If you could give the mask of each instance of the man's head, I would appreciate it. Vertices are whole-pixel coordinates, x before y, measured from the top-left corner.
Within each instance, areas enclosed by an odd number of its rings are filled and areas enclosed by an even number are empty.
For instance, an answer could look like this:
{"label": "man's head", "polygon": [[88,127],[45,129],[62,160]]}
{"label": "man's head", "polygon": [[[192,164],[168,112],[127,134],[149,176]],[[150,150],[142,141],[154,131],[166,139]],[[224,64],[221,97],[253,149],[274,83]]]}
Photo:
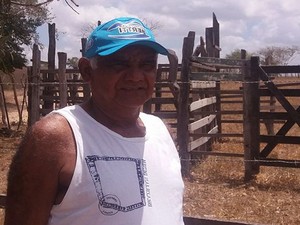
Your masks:
{"label": "man's head", "polygon": [[88,39],[84,55],[87,58],[91,58],[95,56],[105,56],[110,55],[128,46],[135,45],[140,45],[147,46],[153,49],[160,54],[167,55],[167,50],[163,46],[156,42],[153,34],[151,30],[146,26],[138,19],[129,17],[121,17],[110,21],[99,26],[92,32]]}

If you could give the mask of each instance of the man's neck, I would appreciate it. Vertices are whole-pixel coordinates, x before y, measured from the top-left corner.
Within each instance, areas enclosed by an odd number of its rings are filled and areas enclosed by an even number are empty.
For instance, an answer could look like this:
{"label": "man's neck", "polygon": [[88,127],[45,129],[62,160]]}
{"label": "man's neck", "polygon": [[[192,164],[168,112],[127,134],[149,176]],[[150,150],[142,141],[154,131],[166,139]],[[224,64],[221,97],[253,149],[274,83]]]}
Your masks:
{"label": "man's neck", "polygon": [[119,110],[106,110],[102,108],[98,105],[94,103],[91,98],[88,102],[82,104],[82,108],[92,117],[97,121],[111,130],[125,137],[140,137],[145,136],[145,128],[142,122],[139,117],[140,109],[138,108],[123,108]]}

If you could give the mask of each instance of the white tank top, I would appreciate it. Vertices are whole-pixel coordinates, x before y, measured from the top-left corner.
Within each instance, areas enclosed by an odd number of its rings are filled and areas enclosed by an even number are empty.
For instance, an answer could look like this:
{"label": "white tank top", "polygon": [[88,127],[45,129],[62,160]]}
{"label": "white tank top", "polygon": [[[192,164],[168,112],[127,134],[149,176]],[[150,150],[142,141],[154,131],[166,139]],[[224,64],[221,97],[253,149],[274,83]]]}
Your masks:
{"label": "white tank top", "polygon": [[176,148],[166,127],[160,119],[154,116],[140,113],[140,117],[146,128],[146,137],[126,138],[112,131],[89,116],[81,107],[77,105],[54,111],[54,113],[59,113],[67,119],[72,129],[75,138],[77,149],[77,156],[75,170],[68,190],[61,204],[53,206],[48,224],[53,225],[184,225],[182,213],[183,183],[181,176],[180,162]]}

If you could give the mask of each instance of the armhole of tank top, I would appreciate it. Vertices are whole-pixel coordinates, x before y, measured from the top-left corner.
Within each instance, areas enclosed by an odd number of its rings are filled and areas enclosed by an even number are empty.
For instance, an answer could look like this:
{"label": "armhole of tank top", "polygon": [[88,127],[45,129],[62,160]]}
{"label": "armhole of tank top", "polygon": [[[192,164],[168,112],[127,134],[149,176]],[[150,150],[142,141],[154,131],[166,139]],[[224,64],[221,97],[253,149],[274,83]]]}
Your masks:
{"label": "armhole of tank top", "polygon": [[62,206],[66,200],[65,200],[70,191],[70,187],[73,182],[74,178],[75,171],[78,164],[79,157],[78,152],[78,145],[76,137],[72,124],[73,123],[69,121],[68,116],[61,112],[54,112],[64,117],[68,124],[71,131],[75,147],[75,161],[74,168],[70,182],[65,194],[62,200],[59,204],[55,205],[53,205],[53,209],[54,209],[58,208]]}

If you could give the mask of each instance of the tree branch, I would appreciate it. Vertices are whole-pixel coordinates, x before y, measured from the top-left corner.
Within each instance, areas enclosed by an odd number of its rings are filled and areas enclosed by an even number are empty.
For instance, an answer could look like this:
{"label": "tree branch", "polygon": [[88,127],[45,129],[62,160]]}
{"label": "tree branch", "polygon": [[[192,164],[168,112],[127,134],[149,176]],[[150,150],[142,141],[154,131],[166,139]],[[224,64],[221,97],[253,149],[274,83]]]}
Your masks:
{"label": "tree branch", "polygon": [[[66,3],[72,10],[78,14],[80,13],[74,9],[69,3],[68,0],[65,0]],[[79,5],[78,5],[72,0],[71,1],[75,6],[79,7]]]}
{"label": "tree branch", "polygon": [[[45,0],[45,1],[40,3],[34,4],[21,3],[19,2],[11,1],[11,4],[18,5],[18,6],[33,7],[39,7],[43,5],[48,4],[54,1],[55,0]],[[72,7],[68,1],[69,0],[65,0],[66,4],[75,12],[78,14],[79,14],[78,11],[77,11]],[[70,0],[73,4],[74,5],[77,7],[79,7],[79,6],[74,0]]]}
{"label": "tree branch", "polygon": [[69,0],[77,7],[79,7],[79,5],[74,2],[76,1],[73,0]]}
{"label": "tree branch", "polygon": [[55,0],[45,0],[47,1],[35,4],[30,4],[22,3],[11,1],[11,4],[22,6],[29,7],[39,7],[46,4],[53,2]]}

